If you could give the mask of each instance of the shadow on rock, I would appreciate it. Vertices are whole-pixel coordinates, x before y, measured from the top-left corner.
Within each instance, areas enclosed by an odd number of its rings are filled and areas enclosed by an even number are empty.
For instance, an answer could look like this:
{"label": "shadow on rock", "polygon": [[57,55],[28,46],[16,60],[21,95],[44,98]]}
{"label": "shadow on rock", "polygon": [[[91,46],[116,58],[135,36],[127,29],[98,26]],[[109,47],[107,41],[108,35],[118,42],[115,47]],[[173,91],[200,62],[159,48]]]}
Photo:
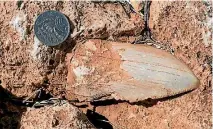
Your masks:
{"label": "shadow on rock", "polygon": [[22,100],[13,95],[8,91],[1,87],[1,84],[0,86],[0,129],[19,129],[20,127],[20,120],[21,122],[22,113],[26,111],[26,105],[25,107],[22,103]]}
{"label": "shadow on rock", "polygon": [[108,119],[104,116],[95,112],[96,111],[88,110],[87,111],[86,116],[87,116],[89,120],[96,128],[101,129],[99,128],[104,129],[113,129],[113,126],[109,123]]}
{"label": "shadow on rock", "polygon": [[175,95],[163,98],[157,99],[153,99],[149,98],[145,100],[131,103],[128,104],[142,106],[147,107],[145,108],[151,107],[155,105],[159,102],[169,101],[170,100],[175,99],[184,95],[190,92],[191,92],[193,91],[189,91]]}

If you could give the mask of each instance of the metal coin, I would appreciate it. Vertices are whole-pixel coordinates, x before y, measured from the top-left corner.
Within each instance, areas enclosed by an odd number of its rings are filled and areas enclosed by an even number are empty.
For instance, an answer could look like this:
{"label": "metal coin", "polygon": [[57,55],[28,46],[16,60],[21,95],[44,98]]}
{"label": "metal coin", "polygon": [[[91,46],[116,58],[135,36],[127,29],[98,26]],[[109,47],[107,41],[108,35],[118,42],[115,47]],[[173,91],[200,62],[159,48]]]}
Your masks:
{"label": "metal coin", "polygon": [[39,15],[35,22],[34,27],[34,31],[37,38],[44,44],[48,46],[55,46],[60,44],[64,41],[65,41],[68,36],[69,36],[70,30],[70,25],[68,20],[65,15],[57,11],[49,10],[51,11],[47,11]]}

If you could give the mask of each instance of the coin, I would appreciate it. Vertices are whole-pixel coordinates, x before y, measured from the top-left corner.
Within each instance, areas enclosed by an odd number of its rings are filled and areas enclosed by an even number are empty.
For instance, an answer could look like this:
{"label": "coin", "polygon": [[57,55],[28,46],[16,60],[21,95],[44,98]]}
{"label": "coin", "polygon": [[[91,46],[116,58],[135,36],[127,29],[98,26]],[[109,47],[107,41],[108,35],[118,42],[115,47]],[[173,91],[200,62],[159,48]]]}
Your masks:
{"label": "coin", "polygon": [[44,44],[48,46],[55,46],[60,44],[64,41],[65,41],[68,36],[69,36],[70,30],[70,25],[68,20],[65,15],[57,11],[51,10],[50,11],[46,11],[39,15],[36,20],[34,26],[34,31],[36,36],[39,40],[40,41]]}

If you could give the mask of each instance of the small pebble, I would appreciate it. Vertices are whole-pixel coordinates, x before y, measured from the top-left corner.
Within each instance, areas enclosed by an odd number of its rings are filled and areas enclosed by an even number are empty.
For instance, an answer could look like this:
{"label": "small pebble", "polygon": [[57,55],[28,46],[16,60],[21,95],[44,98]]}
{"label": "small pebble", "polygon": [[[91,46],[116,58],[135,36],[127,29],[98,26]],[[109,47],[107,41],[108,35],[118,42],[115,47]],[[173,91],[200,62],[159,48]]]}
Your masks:
{"label": "small pebble", "polygon": [[152,43],[147,43],[147,45],[151,45],[150,46],[154,44]]}
{"label": "small pebble", "polygon": [[154,45],[156,46],[156,48],[160,49],[162,47],[158,45]]}

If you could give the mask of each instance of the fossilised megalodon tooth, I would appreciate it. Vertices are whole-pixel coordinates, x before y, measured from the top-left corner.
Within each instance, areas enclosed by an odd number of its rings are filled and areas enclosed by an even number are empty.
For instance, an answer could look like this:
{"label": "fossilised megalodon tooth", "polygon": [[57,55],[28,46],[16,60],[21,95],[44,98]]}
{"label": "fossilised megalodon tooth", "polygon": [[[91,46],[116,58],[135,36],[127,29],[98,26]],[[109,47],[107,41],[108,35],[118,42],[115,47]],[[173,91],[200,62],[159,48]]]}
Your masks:
{"label": "fossilised megalodon tooth", "polygon": [[145,100],[149,98],[156,99],[171,96],[188,91],[195,89],[199,85],[199,81],[189,68],[182,62],[177,59],[172,55],[162,50],[157,49],[146,45],[136,44],[137,45],[122,43],[113,43],[105,41],[97,40],[90,40],[85,43],[77,45],[73,55],[68,55],[67,59],[69,59],[68,68],[69,68],[68,75],[68,81],[69,85],[67,88],[67,97],[77,97],[81,101],[91,101],[108,99],[125,100],[123,101],[135,102]]}

